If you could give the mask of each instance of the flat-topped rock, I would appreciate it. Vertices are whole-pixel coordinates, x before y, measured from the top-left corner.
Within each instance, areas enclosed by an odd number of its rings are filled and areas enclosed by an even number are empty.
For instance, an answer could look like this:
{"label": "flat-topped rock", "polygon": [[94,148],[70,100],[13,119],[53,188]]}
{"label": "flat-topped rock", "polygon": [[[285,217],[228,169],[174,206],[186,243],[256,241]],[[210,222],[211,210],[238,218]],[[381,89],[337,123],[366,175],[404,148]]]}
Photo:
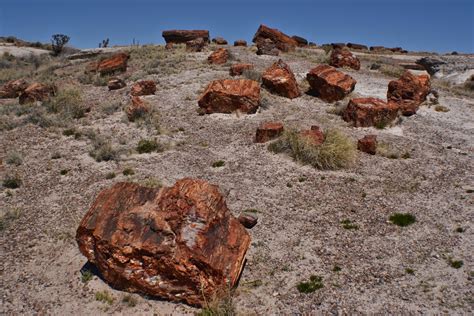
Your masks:
{"label": "flat-topped rock", "polygon": [[368,127],[372,126],[383,127],[390,123],[398,117],[399,107],[396,103],[390,102],[386,102],[383,100],[375,98],[354,98],[349,101],[348,105],[342,114],[342,117],[345,121],[353,123],[353,126],[358,127]]}
{"label": "flat-topped rock", "polygon": [[209,42],[210,37],[208,30],[166,30],[162,32],[163,39],[164,38],[166,43],[174,43],[176,44],[183,43],[200,38],[202,38],[205,42]]}
{"label": "flat-topped rock", "polygon": [[342,99],[354,90],[356,82],[352,77],[337,70],[333,67],[328,65],[320,65],[310,70],[310,71],[306,76],[311,88],[311,92],[326,102],[334,102]]}

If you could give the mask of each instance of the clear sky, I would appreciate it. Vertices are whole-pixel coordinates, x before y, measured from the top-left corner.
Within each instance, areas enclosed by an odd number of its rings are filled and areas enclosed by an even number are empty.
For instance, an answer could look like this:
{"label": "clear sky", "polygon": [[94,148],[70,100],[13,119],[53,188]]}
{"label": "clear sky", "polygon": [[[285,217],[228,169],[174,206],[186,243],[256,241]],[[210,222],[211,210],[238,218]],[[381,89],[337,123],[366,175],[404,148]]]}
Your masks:
{"label": "clear sky", "polygon": [[97,47],[101,39],[110,38],[110,45],[130,44],[134,38],[142,44],[151,43],[164,43],[161,32],[167,29],[209,29],[211,37],[222,36],[230,42],[242,38],[250,42],[260,23],[277,28],[290,35],[300,35],[318,44],[334,42],[350,42],[391,47],[400,46],[408,50],[447,52],[453,51],[474,53],[474,0],[325,0],[321,1],[299,0],[229,0],[206,0],[202,1],[180,0],[167,1],[133,0],[0,0],[0,36],[12,35],[26,40],[48,42],[53,33],[64,33],[71,37],[70,45],[81,48]]}

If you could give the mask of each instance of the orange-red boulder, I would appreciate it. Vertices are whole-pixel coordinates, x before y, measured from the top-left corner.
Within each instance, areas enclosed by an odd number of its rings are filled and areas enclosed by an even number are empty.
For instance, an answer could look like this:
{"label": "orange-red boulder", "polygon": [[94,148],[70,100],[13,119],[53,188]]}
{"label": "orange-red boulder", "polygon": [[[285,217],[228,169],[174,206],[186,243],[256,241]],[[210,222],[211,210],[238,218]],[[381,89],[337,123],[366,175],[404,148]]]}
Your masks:
{"label": "orange-red boulder", "polygon": [[242,75],[243,71],[245,70],[249,70],[254,68],[254,65],[252,64],[235,64],[231,66],[229,70],[229,74],[232,76]]}
{"label": "orange-red boulder", "polygon": [[225,64],[227,61],[230,55],[228,50],[224,48],[220,48],[215,51],[209,56],[208,57],[208,62],[212,64]]}
{"label": "orange-red boulder", "polygon": [[257,47],[257,51],[256,54],[259,55],[263,55],[278,56],[280,52],[276,45],[271,39],[267,38],[263,39],[259,38],[256,43]]}
{"label": "orange-red boulder", "polygon": [[278,137],[282,134],[284,130],[284,125],[280,122],[266,122],[259,126],[256,131],[255,142],[258,143],[264,143],[269,141]]}
{"label": "orange-red boulder", "polygon": [[144,80],[136,82],[132,87],[131,90],[131,95],[134,96],[138,96],[151,95],[155,94],[156,90],[156,84],[154,81],[150,80]]}
{"label": "orange-red boulder", "polygon": [[54,86],[40,83],[33,83],[24,90],[19,97],[19,103],[21,104],[32,103],[38,101],[46,101],[50,99],[50,97],[55,95],[56,89]]}
{"label": "orange-red boulder", "polygon": [[247,41],[243,40],[238,40],[234,41],[234,46],[241,46],[246,47],[247,45]]}
{"label": "orange-red boulder", "polygon": [[257,81],[245,79],[239,79],[235,80],[229,79],[212,81],[208,86],[200,98],[198,102],[199,107],[207,114],[214,113],[231,113],[238,110],[244,113],[255,113],[260,105],[260,87]]}
{"label": "orange-red boulder", "polygon": [[132,96],[131,100],[131,104],[125,109],[126,114],[129,120],[130,121],[134,121],[139,118],[143,117],[144,115],[150,111],[149,107],[140,97],[136,96]]}
{"label": "orange-red boulder", "polygon": [[97,67],[97,71],[102,75],[106,75],[111,74],[117,72],[125,72],[127,68],[127,62],[129,58],[129,55],[125,53],[118,53],[109,58],[103,60],[98,63]]}
{"label": "orange-red boulder", "polygon": [[373,155],[376,155],[377,143],[376,135],[367,135],[360,139],[358,141],[358,150]]}
{"label": "orange-red boulder", "polygon": [[395,102],[399,104],[404,115],[410,115],[415,114],[420,104],[425,101],[431,89],[430,84],[430,79],[429,75],[423,74],[417,76],[406,70],[405,73],[397,80],[390,81],[388,87],[387,96],[387,100]]}
{"label": "orange-red boulder", "polygon": [[15,98],[19,96],[28,86],[28,82],[26,80],[22,79],[16,79],[18,80],[13,80],[9,81],[3,85],[0,89],[0,98]]}
{"label": "orange-red boulder", "polygon": [[124,88],[126,85],[126,83],[121,79],[117,78],[113,78],[108,81],[108,89],[111,90],[116,90]]}
{"label": "orange-red boulder", "polygon": [[325,137],[319,126],[317,126],[313,125],[309,130],[304,130],[300,132],[300,135],[304,137],[307,141],[313,145],[320,145],[324,142],[325,138]]}
{"label": "orange-red boulder", "polygon": [[306,76],[311,88],[311,92],[326,102],[334,102],[342,99],[354,90],[356,82],[352,77],[337,70],[333,67],[328,65],[320,65],[310,70],[310,71]]}
{"label": "orange-red boulder", "polygon": [[198,39],[191,40],[186,42],[186,51],[189,52],[200,52],[203,50],[207,43],[203,38],[196,38]]}
{"label": "orange-red boulder", "polygon": [[165,45],[165,49],[168,50],[172,50],[174,47],[174,43],[170,42],[171,43],[166,43]]}
{"label": "orange-red boulder", "polygon": [[244,227],[230,212],[217,186],[210,184],[203,180],[184,178],[171,187],[157,188],[144,187],[138,184],[121,182],[108,189],[102,190],[80,223],[76,233],[76,240],[82,254],[97,267],[104,279],[115,288],[147,295],[177,302],[183,302],[195,306],[202,306],[221,291],[235,286],[240,275],[251,239]]}
{"label": "orange-red boulder", "polygon": [[385,126],[398,117],[399,107],[396,103],[390,102],[386,102],[380,99],[374,98],[354,98],[349,101],[348,105],[342,114],[343,119],[348,122],[352,122],[355,127]]}
{"label": "orange-red boulder", "polygon": [[277,29],[273,29],[268,27],[264,25],[260,25],[258,29],[253,38],[253,42],[256,43],[263,39],[270,39],[276,46],[280,51],[287,52],[291,50],[294,50],[297,45],[297,41],[282,32]]}
{"label": "orange-red boulder", "polygon": [[254,227],[257,223],[258,222],[258,218],[256,216],[248,214],[240,214],[238,218],[239,221],[245,228],[250,229]]}
{"label": "orange-red boulder", "polygon": [[360,62],[358,58],[348,50],[346,49],[336,49],[332,51],[330,58],[329,64],[334,67],[339,68],[346,67],[358,70],[360,69]]}
{"label": "orange-red boulder", "polygon": [[294,75],[290,68],[284,61],[280,59],[276,62],[263,73],[262,78],[262,83],[266,88],[275,93],[280,95],[291,99],[300,96],[300,92]]}
{"label": "orange-red boulder", "polygon": [[212,39],[212,42],[218,45],[227,45],[228,43],[224,38],[220,37],[215,37],[217,38]]}
{"label": "orange-red boulder", "polygon": [[162,32],[163,39],[164,38],[166,43],[186,43],[186,42],[200,38],[202,38],[205,42],[209,42],[209,31],[207,30],[166,30]]}

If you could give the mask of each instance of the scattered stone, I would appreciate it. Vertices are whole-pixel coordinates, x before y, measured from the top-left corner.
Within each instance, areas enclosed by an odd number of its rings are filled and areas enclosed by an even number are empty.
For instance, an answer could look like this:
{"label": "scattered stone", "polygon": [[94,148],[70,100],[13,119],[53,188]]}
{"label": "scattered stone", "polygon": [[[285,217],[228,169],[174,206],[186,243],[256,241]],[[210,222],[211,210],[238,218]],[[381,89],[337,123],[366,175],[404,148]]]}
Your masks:
{"label": "scattered stone", "polygon": [[444,61],[438,58],[434,57],[424,57],[416,61],[416,65],[417,64],[423,67],[423,70],[425,70],[431,75],[433,75],[439,71],[440,71],[440,66],[446,64]]}
{"label": "scattered stone", "polygon": [[259,55],[265,55],[278,56],[280,52],[277,47],[275,43],[270,39],[266,38],[268,39],[259,39],[257,42],[257,50],[256,54]]}
{"label": "scattered stone", "polygon": [[258,222],[258,218],[255,216],[248,214],[240,214],[238,218],[239,221],[245,228],[250,229],[254,227],[257,223]]}
{"label": "scattered stone", "polygon": [[292,99],[300,96],[300,92],[294,75],[289,66],[281,59],[276,62],[263,73],[262,78],[262,83],[266,88],[275,93],[282,96]]}
{"label": "scattered stone", "polygon": [[22,93],[26,90],[28,86],[28,82],[26,80],[22,79],[16,79],[18,80],[13,80],[9,81],[3,85],[0,89],[0,98],[15,98],[19,97],[21,93]]}
{"label": "scattered stone", "polygon": [[235,80],[229,79],[225,79],[221,80],[212,81],[208,86],[198,101],[199,107],[203,109],[205,113],[231,113],[238,110],[244,113],[255,113],[260,104],[260,87],[257,81],[245,79],[239,79]]}
{"label": "scattered stone", "polygon": [[201,38],[197,38],[197,39],[189,41],[186,42],[186,51],[189,52],[201,52],[205,46],[206,44],[205,40]]}
{"label": "scattered stone", "polygon": [[125,72],[127,68],[127,62],[129,58],[129,55],[125,53],[118,53],[109,58],[103,60],[99,62],[97,66],[97,70],[102,76],[112,74],[118,72]]}
{"label": "scattered stone", "polygon": [[32,83],[20,94],[19,99],[19,103],[22,104],[32,103],[38,101],[46,101],[50,99],[50,97],[55,95],[56,91],[56,87],[40,83]]}
{"label": "scattered stone", "polygon": [[219,48],[219,49],[213,52],[208,58],[208,62],[212,64],[225,64],[227,61],[230,55],[229,51],[227,49],[223,48]]}
{"label": "scattered stone", "polygon": [[325,138],[324,134],[321,130],[319,126],[317,126],[313,125],[309,130],[304,130],[300,132],[300,135],[304,137],[313,145],[320,145],[324,142]]}
{"label": "scattered stone", "polygon": [[408,71],[407,71],[397,80],[389,81],[387,96],[387,100],[398,103],[402,110],[402,114],[407,116],[415,114],[420,104],[425,101],[427,96],[431,90],[430,85],[430,80],[429,75],[415,75]]}
{"label": "scattered stone", "polygon": [[247,64],[243,63],[241,64],[235,64],[230,67],[229,74],[232,76],[242,75],[243,71],[246,70],[250,70],[254,68],[254,65],[252,64]]}
{"label": "scattered stone", "polygon": [[227,45],[228,43],[224,38],[220,37],[215,37],[217,38],[212,39],[212,42],[218,45]]}
{"label": "scattered stone", "polygon": [[182,43],[186,43],[190,41],[195,40],[199,38],[203,39],[204,42],[208,43],[210,38],[208,30],[167,30],[162,32],[162,35],[166,43],[173,43],[177,44]]}
{"label": "scattered stone", "polygon": [[307,75],[307,79],[311,87],[311,91],[317,96],[327,102],[334,102],[342,99],[354,90],[356,82],[352,77],[337,70],[333,67],[328,65],[320,65],[310,70],[310,71]]}
{"label": "scattered stone", "polygon": [[166,43],[165,48],[167,50],[172,50],[174,47],[174,43],[170,42],[171,43]]}
{"label": "scattered stone", "polygon": [[111,90],[116,90],[124,88],[126,85],[126,83],[121,79],[117,78],[113,78],[108,81],[108,89]]}
{"label": "scattered stone", "polygon": [[351,68],[355,70],[359,70],[360,68],[360,62],[358,58],[348,50],[340,49],[334,49],[331,54],[329,64],[334,67],[338,68],[347,67]]}
{"label": "scattered stone", "polygon": [[282,134],[284,130],[284,125],[280,122],[266,122],[261,125],[257,128],[256,133],[255,142],[258,143],[264,143],[276,138],[277,138]]}
{"label": "scattered stone", "polygon": [[360,139],[358,141],[358,150],[373,155],[376,155],[377,143],[376,135],[367,135]]}
{"label": "scattered stone", "polygon": [[136,292],[177,302],[183,302],[195,306],[203,306],[222,289],[235,286],[239,278],[251,239],[244,227],[230,212],[223,197],[220,193],[218,187],[203,180],[184,178],[171,187],[157,188],[144,187],[134,183],[121,182],[108,189],[102,190],[82,220],[77,230],[76,239],[81,253],[96,266],[105,280],[115,288],[132,292]]}
{"label": "scattered stone", "polygon": [[291,37],[293,38],[292,39],[296,41],[298,47],[305,47],[308,45],[308,41],[305,38],[295,35]]}
{"label": "scattered stone", "polygon": [[368,127],[373,126],[380,127],[384,127],[398,117],[399,106],[395,103],[391,102],[386,102],[380,99],[374,98],[355,98],[350,100],[348,105],[341,115],[343,119],[348,122],[353,122],[354,127]]}
{"label": "scattered stone", "polygon": [[353,43],[347,43],[347,45],[346,46],[351,49],[359,50],[363,50],[367,51],[368,49],[369,48],[365,45]]}
{"label": "scattered stone", "polygon": [[269,39],[277,46],[275,47],[284,52],[287,52],[295,49],[297,45],[297,41],[287,35],[283,33],[277,29],[273,29],[261,24],[254,36],[252,42],[257,43],[264,39]]}
{"label": "scattered stone", "polygon": [[125,111],[129,121],[135,121],[136,118],[142,117],[151,110],[149,108],[148,106],[140,97],[136,96],[132,96],[131,101],[131,105],[129,105]]}
{"label": "scattered stone", "polygon": [[234,46],[238,46],[247,47],[247,41],[243,40],[237,40],[235,41],[234,42]]}
{"label": "scattered stone", "polygon": [[150,80],[143,80],[138,82],[137,82],[132,86],[131,91],[131,95],[134,96],[138,96],[151,95],[155,94],[156,90],[156,84],[154,81]]}

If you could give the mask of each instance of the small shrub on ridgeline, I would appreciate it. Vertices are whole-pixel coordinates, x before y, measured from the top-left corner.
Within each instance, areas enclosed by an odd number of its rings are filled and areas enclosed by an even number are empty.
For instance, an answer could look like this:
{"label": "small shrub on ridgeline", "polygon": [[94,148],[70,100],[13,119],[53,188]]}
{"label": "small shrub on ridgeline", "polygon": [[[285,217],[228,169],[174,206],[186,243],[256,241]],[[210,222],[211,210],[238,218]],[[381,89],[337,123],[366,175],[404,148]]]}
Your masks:
{"label": "small shrub on ridgeline", "polygon": [[60,55],[63,50],[65,45],[69,42],[70,38],[69,36],[62,34],[54,34],[53,36],[52,34],[52,39],[51,41],[53,53],[56,56]]}
{"label": "small shrub on ridgeline", "polygon": [[347,167],[353,164],[357,155],[355,143],[348,137],[338,130],[330,129],[325,134],[325,141],[320,145],[315,145],[308,141],[306,137],[300,135],[299,131],[293,130],[285,131],[282,137],[269,145],[268,149],[275,153],[287,153],[294,159],[303,163],[311,165],[316,168],[321,169],[337,169]]}
{"label": "small shrub on ridgeline", "polygon": [[405,227],[410,225],[416,222],[416,220],[415,216],[409,213],[395,213],[389,217],[389,221],[394,224],[401,227]]}
{"label": "small shrub on ridgeline", "polygon": [[312,275],[309,281],[307,282],[302,282],[297,285],[297,288],[300,293],[304,293],[306,294],[314,292],[319,289],[323,288],[324,286],[322,282],[322,277],[318,276]]}

